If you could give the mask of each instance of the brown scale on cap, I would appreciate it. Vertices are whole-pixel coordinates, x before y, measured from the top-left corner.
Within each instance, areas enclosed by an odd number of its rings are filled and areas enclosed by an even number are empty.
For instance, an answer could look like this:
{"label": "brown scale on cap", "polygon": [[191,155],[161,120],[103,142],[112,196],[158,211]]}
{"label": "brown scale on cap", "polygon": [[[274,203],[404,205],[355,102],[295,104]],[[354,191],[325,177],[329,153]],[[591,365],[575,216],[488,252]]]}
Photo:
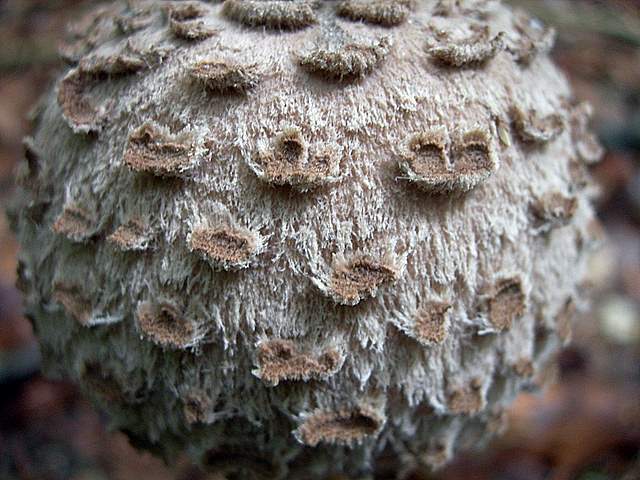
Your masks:
{"label": "brown scale on cap", "polygon": [[461,135],[459,141],[454,145],[451,155],[447,152],[448,138],[443,129],[433,129],[411,136],[408,140],[399,165],[402,171],[407,175],[407,179],[413,182],[420,188],[428,192],[440,194],[456,192],[465,193],[472,189],[492,174],[496,168],[495,156],[488,134],[481,130],[473,130]]}
{"label": "brown scale on cap", "polygon": [[190,69],[189,74],[193,79],[201,84],[208,90],[214,93],[220,94],[229,93],[243,93],[256,87],[259,82],[261,76],[256,63],[242,64],[234,61],[224,60],[211,60],[198,62]]}
{"label": "brown scale on cap", "polygon": [[341,354],[333,348],[327,348],[318,355],[300,351],[294,341],[277,339],[263,342],[258,347],[257,357],[259,368],[255,373],[265,382],[276,387],[280,381],[290,380],[297,381],[307,381],[311,379],[323,380],[335,374],[341,364]]}
{"label": "brown scale on cap", "polygon": [[124,164],[134,171],[147,173],[163,177],[182,177],[192,165],[192,145],[181,143],[167,139],[165,135],[155,126],[151,124],[144,124],[130,135],[123,159]]}
{"label": "brown scale on cap", "polygon": [[347,38],[345,33],[345,37],[333,43],[324,44],[321,36],[313,48],[300,54],[298,61],[302,68],[309,72],[332,80],[349,82],[359,80],[373,72],[389,54],[391,47],[391,42],[388,36],[369,41],[357,41]]}
{"label": "brown scale on cap", "polygon": [[481,411],[485,405],[485,401],[482,394],[482,381],[478,378],[473,378],[468,386],[460,387],[455,387],[449,390],[448,395],[448,408],[451,414],[473,415]]}
{"label": "brown scale on cap", "polygon": [[68,73],[59,84],[57,100],[69,125],[77,133],[86,133],[100,131],[110,108],[106,105],[95,105],[90,94],[91,88],[100,83],[110,79],[133,74],[147,67],[144,60],[138,56],[127,54],[120,54],[103,57],[96,57],[83,60],[78,67]]}
{"label": "brown scale on cap", "polygon": [[454,145],[451,159],[454,171],[458,177],[456,181],[456,189],[463,192],[466,192],[474,188],[494,173],[497,168],[497,159],[492,144],[490,134],[486,131],[482,129],[475,129],[464,133]]}
{"label": "brown scale on cap", "polygon": [[93,84],[95,80],[93,76],[88,74],[84,74],[78,70],[73,70],[61,82],[58,93],[58,102],[70,124],[75,127],[80,131],[95,131],[100,129],[99,123],[96,119],[96,115],[98,111],[97,107],[93,105],[90,98],[86,92]]}
{"label": "brown scale on cap", "polygon": [[219,32],[217,30],[207,26],[202,19],[206,14],[207,10],[203,8],[200,3],[186,2],[183,4],[178,4],[172,5],[169,9],[169,27],[173,35],[181,39],[191,41],[202,40],[210,37]]}
{"label": "brown scale on cap", "polygon": [[111,234],[107,237],[106,241],[123,251],[143,251],[148,249],[153,239],[152,232],[141,220],[133,219],[120,226]]}
{"label": "brown scale on cap", "polygon": [[94,216],[84,207],[75,203],[72,203],[65,206],[61,214],[57,217],[52,226],[52,230],[56,233],[65,236],[71,241],[79,243],[89,240],[96,232]]}
{"label": "brown scale on cap", "polygon": [[300,441],[306,445],[314,447],[321,443],[344,445],[354,445],[366,438],[376,436],[384,425],[385,421],[384,417],[374,409],[364,406],[360,406],[353,409],[346,409],[335,411],[318,410],[311,414],[297,430],[296,434]]}
{"label": "brown scale on cap", "polygon": [[226,17],[249,27],[264,27],[269,29],[298,30],[316,23],[316,10],[320,3],[316,0],[272,1],[258,0],[225,0],[222,11]]}
{"label": "brown scale on cap", "polygon": [[418,312],[415,319],[414,330],[414,334],[417,340],[426,345],[440,344],[445,340],[447,333],[447,318],[452,306],[449,302],[432,301],[426,303]]}
{"label": "brown scale on cap", "polygon": [[86,57],[79,62],[79,69],[82,73],[91,74],[95,76],[110,77],[135,73],[146,67],[146,64],[143,58],[133,52],[126,52],[104,56],[99,55]]}
{"label": "brown scale on cap", "polygon": [[339,3],[336,8],[336,13],[340,16],[355,21],[363,21],[367,23],[389,27],[397,26],[405,22],[415,5],[415,0],[347,0]]}
{"label": "brown scale on cap", "polygon": [[482,30],[469,38],[461,42],[436,45],[428,48],[428,52],[436,62],[445,66],[460,68],[465,67],[474,67],[483,65],[496,56],[498,52],[504,50],[504,33],[500,33],[491,39],[487,30]]}
{"label": "brown scale on cap", "polygon": [[311,149],[297,127],[288,127],[276,137],[269,149],[258,151],[256,161],[250,165],[255,174],[262,180],[273,185],[284,186],[289,186],[302,192],[310,190],[335,182],[339,179],[340,158],[337,147],[330,145],[314,145]]}
{"label": "brown scale on cap", "polygon": [[568,197],[559,192],[549,192],[536,200],[531,207],[531,212],[538,227],[543,227],[546,229],[556,228],[568,225],[574,217],[578,207],[578,201],[576,197]]}
{"label": "brown scale on cap", "polygon": [[53,286],[52,295],[53,300],[62,305],[66,313],[80,324],[84,326],[88,325],[91,319],[93,310],[90,299],[86,298],[82,292],[79,286],[63,282],[57,282]]}
{"label": "brown scale on cap", "polygon": [[526,143],[543,144],[551,141],[557,138],[564,130],[565,126],[563,116],[559,114],[552,114],[544,116],[539,116],[535,110],[530,110],[526,112],[517,107],[513,107],[510,112],[515,130],[520,140]]}
{"label": "brown scale on cap", "polygon": [[183,349],[188,347],[193,344],[195,333],[194,325],[187,319],[183,315],[174,305],[167,302],[154,303],[147,301],[139,302],[136,313],[137,321],[139,328],[143,334],[159,346],[177,349]]}
{"label": "brown scale on cap", "polygon": [[202,255],[215,269],[228,270],[247,268],[257,252],[259,240],[253,232],[237,227],[222,226],[218,227],[199,227],[194,229],[190,235],[189,244],[190,249]]}
{"label": "brown scale on cap", "polygon": [[396,281],[399,273],[396,266],[386,261],[379,261],[367,256],[360,256],[334,267],[330,280],[329,294],[338,304],[353,306],[368,298],[376,295],[379,288]]}
{"label": "brown scale on cap", "polygon": [[513,322],[524,315],[526,308],[526,298],[520,278],[515,277],[511,277],[499,281],[493,286],[488,303],[488,313],[491,324],[498,330],[506,330],[510,328]]}
{"label": "brown scale on cap", "polygon": [[449,191],[455,187],[455,175],[449,170],[447,151],[447,138],[444,130],[431,130],[410,136],[398,165],[411,181],[416,183],[422,189],[435,192]]}

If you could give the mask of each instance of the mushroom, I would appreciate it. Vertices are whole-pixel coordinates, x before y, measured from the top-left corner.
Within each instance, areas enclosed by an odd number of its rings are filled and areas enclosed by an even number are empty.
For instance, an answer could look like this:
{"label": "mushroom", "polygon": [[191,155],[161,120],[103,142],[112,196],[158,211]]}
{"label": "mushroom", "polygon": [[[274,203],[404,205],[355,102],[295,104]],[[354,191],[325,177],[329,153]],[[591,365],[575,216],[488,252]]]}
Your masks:
{"label": "mushroom", "polygon": [[[43,347],[44,362],[93,390],[81,366],[92,360],[124,391],[115,402],[102,402],[119,426],[169,460],[183,450],[211,468],[268,474],[270,479],[360,475],[383,455],[401,471],[411,464],[446,462],[458,447],[458,431],[491,433],[494,407],[504,407],[566,340],[568,305],[582,305],[579,287],[589,255],[588,243],[575,240],[594,222],[588,179],[571,175],[577,161],[585,164],[585,137],[593,141],[584,115],[579,118],[569,84],[548,57],[548,48],[526,48],[532,37],[508,6],[486,1],[351,0],[332,2],[314,0],[136,1],[116,0],[76,46],[77,60],[57,81],[29,138],[23,178],[14,213],[27,306]],[[129,396],[127,378],[144,379]],[[545,348],[535,348],[539,332],[545,331]],[[142,397],[145,408],[128,408]],[[33,209],[44,205],[35,222]]]}

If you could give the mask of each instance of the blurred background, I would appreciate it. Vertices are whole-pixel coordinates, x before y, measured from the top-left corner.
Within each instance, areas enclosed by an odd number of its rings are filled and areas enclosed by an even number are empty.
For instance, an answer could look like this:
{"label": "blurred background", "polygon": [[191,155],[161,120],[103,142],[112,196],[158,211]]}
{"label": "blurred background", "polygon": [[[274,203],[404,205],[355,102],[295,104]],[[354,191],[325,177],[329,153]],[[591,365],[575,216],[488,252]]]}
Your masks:
{"label": "blurred background", "polygon": [[[542,393],[522,393],[509,413],[507,433],[481,452],[463,452],[451,466],[429,477],[415,475],[415,480],[640,480],[640,0],[504,0],[530,12],[560,32],[553,55],[572,83],[577,97],[591,102],[596,113],[594,126],[607,150],[606,158],[592,170],[602,190],[596,206],[607,233],[607,242],[591,262],[589,286],[593,291],[593,309],[574,326],[574,342],[557,358],[557,374],[561,382]],[[105,431],[105,417],[91,407],[72,384],[47,380],[39,372],[39,353],[29,322],[21,314],[21,298],[14,286],[17,248],[4,215],[0,215],[0,480],[107,480],[222,479],[205,475],[182,460],[171,472],[161,461],[132,448],[123,434]],[[28,111],[64,66],[56,53],[69,23],[95,2],[72,0],[0,0],[0,205],[5,206],[13,187],[12,172],[22,153],[21,139],[29,130]]]}

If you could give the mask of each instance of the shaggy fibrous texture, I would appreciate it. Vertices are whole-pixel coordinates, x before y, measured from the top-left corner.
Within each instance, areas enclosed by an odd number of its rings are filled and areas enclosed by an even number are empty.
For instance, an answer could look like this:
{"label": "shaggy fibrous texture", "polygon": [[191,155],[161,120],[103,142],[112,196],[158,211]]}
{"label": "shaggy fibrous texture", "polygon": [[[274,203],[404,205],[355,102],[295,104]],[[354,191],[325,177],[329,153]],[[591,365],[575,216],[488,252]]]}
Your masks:
{"label": "shaggy fibrous texture", "polygon": [[48,371],[74,379],[109,412],[113,425],[126,431],[136,444],[172,459],[180,450],[230,478],[320,478],[333,473],[356,475],[443,465],[456,449],[471,446],[499,429],[504,409],[520,390],[544,383],[552,356],[569,337],[572,313],[585,303],[580,289],[585,263],[600,234],[589,200],[594,192],[585,165],[598,160],[601,150],[588,129],[590,109],[574,100],[566,81],[548,59],[554,32],[494,1],[231,1],[219,2],[130,2],[101,7],[76,27],[63,52],[70,66],[34,113],[34,135],[25,142],[26,158],[18,178],[22,188],[12,217],[21,245],[19,279]]}

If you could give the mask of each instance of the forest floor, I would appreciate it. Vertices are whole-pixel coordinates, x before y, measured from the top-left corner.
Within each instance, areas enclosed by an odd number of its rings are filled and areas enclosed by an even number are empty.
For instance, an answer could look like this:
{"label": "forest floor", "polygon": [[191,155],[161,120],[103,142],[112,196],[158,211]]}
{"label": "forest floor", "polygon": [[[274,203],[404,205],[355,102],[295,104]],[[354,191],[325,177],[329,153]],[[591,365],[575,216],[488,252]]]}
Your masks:
{"label": "forest floor", "polygon": [[[560,382],[543,393],[520,395],[510,412],[507,432],[483,451],[462,453],[452,465],[431,476],[414,476],[416,480],[640,480],[640,0],[591,1],[587,0],[513,0],[509,1],[532,12],[547,24],[555,25],[560,35],[553,56],[572,82],[577,97],[592,102],[596,114],[594,124],[607,150],[605,159],[592,170],[602,190],[596,206],[607,233],[607,243],[591,262],[590,273],[594,302],[590,313],[581,317],[574,327],[574,342],[557,358]],[[14,288],[17,248],[4,215],[0,215],[0,480],[117,480],[220,479],[198,471],[182,460],[171,472],[162,462],[131,447],[123,434],[105,431],[105,419],[69,383],[47,380],[40,375],[38,349],[28,321],[22,317],[20,293]],[[29,130],[27,112],[63,67],[56,52],[69,21],[92,2],[67,0],[0,0],[0,205],[5,205],[13,187],[12,172],[22,156],[21,139]]]}

